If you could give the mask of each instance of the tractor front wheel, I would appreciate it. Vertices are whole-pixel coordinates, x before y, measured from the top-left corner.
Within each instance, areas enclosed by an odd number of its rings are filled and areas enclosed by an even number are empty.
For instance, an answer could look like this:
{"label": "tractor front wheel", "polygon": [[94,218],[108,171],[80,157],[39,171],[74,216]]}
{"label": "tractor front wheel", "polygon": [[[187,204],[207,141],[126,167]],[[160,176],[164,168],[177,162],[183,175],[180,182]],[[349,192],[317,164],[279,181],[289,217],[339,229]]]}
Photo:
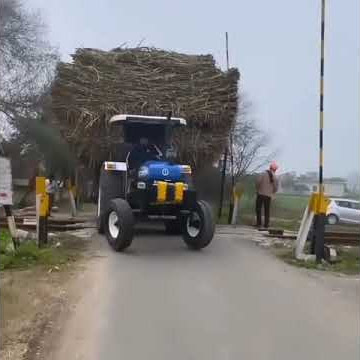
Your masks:
{"label": "tractor front wheel", "polygon": [[182,226],[183,230],[183,238],[188,247],[195,250],[199,250],[209,245],[213,238],[215,230],[215,224],[213,215],[211,207],[207,202],[203,201],[198,201],[196,205],[194,210],[189,214],[183,218],[183,222]]}
{"label": "tractor front wheel", "polygon": [[121,199],[115,199],[111,200],[107,211],[105,219],[106,219],[105,230],[107,239],[110,245],[114,250],[119,252],[124,250],[131,245],[134,233],[134,218],[131,207],[129,205],[125,200]]}

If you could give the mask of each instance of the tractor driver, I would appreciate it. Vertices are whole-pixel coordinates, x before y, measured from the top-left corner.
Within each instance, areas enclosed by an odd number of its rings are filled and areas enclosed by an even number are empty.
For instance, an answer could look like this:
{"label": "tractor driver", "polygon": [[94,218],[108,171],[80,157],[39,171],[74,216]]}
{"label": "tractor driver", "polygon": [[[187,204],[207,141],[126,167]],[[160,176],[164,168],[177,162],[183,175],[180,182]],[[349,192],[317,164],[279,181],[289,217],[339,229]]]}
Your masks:
{"label": "tractor driver", "polygon": [[141,137],[139,142],[131,151],[128,158],[128,162],[130,170],[134,170],[139,168],[144,162],[152,160],[157,160],[161,158],[161,154],[155,145],[149,143],[148,139],[144,137]]}

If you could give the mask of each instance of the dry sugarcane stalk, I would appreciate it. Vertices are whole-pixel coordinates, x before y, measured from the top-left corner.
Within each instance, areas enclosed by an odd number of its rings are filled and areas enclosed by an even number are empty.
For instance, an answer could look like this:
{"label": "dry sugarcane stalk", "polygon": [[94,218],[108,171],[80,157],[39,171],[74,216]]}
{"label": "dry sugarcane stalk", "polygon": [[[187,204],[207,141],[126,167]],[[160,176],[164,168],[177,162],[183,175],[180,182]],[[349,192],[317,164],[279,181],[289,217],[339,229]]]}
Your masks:
{"label": "dry sugarcane stalk", "polygon": [[237,108],[237,86],[240,75],[236,69],[224,72],[217,68],[212,55],[189,55],[146,48],[123,49],[119,48],[109,51],[82,48],[77,50],[73,57],[73,63],[60,63],[57,70],[57,75],[52,91],[52,106],[62,133],[68,142],[76,149],[78,156],[92,166],[96,166],[108,156],[109,145],[119,139],[107,135],[107,122],[115,113],[132,113],[150,115],[162,115],[171,110],[174,116],[182,116],[188,120],[188,129],[183,133],[178,133],[175,137],[180,149],[181,160],[197,166],[217,159],[224,146],[229,132],[235,120]]}

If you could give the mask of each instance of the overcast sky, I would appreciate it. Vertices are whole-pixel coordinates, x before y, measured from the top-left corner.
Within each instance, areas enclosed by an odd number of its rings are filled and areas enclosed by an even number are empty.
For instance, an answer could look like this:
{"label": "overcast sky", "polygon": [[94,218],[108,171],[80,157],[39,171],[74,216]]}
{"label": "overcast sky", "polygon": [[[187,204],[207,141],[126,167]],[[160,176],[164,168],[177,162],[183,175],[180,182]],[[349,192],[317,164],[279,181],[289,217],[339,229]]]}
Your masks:
{"label": "overcast sky", "polygon": [[[238,67],[242,75],[240,86],[254,104],[253,113],[262,129],[271,135],[273,149],[279,149],[278,161],[282,172],[292,170],[303,172],[318,169],[318,146],[319,60],[320,0],[245,0],[213,2],[201,0],[153,0],[149,1],[93,0],[27,0],[28,7],[40,9],[49,29],[49,41],[59,48],[63,60],[70,60],[69,55],[78,47],[93,47],[108,50],[126,42],[128,46],[135,46],[142,40],[143,45],[189,53],[212,53],[223,69],[225,64],[224,47],[225,31],[229,32],[231,66]],[[327,0],[325,78],[325,176],[346,176],[349,172],[360,169],[360,121],[359,106],[360,0]]]}

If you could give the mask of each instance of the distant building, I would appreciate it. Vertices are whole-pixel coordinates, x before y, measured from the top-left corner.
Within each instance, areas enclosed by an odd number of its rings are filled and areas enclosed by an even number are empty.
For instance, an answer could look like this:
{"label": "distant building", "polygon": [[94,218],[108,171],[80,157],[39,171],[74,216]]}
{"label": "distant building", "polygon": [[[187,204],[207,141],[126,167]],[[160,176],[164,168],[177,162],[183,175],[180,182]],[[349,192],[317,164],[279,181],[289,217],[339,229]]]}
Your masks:
{"label": "distant building", "polygon": [[[318,192],[318,174],[315,172],[309,172],[303,175],[297,176],[292,173],[285,174],[280,177],[280,192],[284,193],[302,195],[309,195],[313,192]],[[347,181],[342,178],[335,177],[333,178],[328,178],[324,179],[324,188],[325,192],[328,196],[337,197],[341,197],[345,196],[347,187]]]}
{"label": "distant building", "polygon": [[360,173],[356,171],[353,171],[348,177],[347,188],[349,191],[350,192],[354,194],[360,194]]}
{"label": "distant building", "polygon": [[[329,178],[331,179],[325,179],[324,182],[324,189],[325,193],[329,196],[337,197],[341,197],[345,196],[346,192],[346,187],[347,183],[346,180],[339,178],[333,178],[335,179]],[[312,184],[312,191],[318,192],[318,184]]]}

